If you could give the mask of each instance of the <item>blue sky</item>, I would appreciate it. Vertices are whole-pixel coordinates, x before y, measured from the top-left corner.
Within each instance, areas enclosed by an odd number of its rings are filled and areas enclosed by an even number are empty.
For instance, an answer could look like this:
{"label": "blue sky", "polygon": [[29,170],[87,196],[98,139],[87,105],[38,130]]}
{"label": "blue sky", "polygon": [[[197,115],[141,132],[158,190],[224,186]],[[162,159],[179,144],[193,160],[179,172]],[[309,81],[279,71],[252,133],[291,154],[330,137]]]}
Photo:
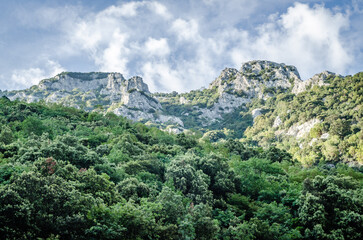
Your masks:
{"label": "blue sky", "polygon": [[343,75],[352,74],[363,70],[363,0],[323,1],[257,0],[228,0],[172,1],[168,0],[150,1],[42,0],[22,0],[14,1],[0,0],[0,90],[24,89],[38,83],[42,79],[53,76],[63,71],[89,72],[94,71],[120,72],[127,78],[137,75],[142,76],[152,91],[170,91],[175,90],[181,92],[206,86],[215,79],[225,67],[233,67],[239,69],[243,62],[258,59],[269,60],[296,66],[304,80],[326,69]]}

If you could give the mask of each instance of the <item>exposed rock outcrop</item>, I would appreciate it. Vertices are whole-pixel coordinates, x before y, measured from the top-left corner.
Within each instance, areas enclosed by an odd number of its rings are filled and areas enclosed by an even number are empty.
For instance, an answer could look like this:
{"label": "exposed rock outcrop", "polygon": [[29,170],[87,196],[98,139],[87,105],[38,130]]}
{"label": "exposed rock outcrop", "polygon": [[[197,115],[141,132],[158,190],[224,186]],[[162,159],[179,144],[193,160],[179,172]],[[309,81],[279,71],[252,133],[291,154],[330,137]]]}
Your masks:
{"label": "exposed rock outcrop", "polygon": [[294,125],[289,128],[286,133],[286,135],[294,136],[297,138],[301,138],[305,135],[310,132],[310,131],[316,124],[321,123],[321,120],[314,118],[302,124],[298,125]]}
{"label": "exposed rock outcrop", "polygon": [[[222,121],[226,114],[231,113],[239,109],[247,109],[246,105],[251,102],[254,98],[267,99],[279,93],[291,90],[296,94],[309,89],[314,85],[322,86],[327,84],[326,79],[336,75],[327,71],[316,75],[304,82],[300,79],[297,69],[293,66],[267,61],[250,61],[243,64],[239,70],[232,68],[225,68],[217,78],[209,85],[208,89],[195,91],[191,94],[180,95],[176,92],[168,94],[159,94],[158,99],[153,97],[147,86],[140,77],[133,77],[127,80],[121,73],[103,73],[99,72],[85,73],[67,72],[59,74],[52,78],[42,80],[39,84],[25,90],[5,92],[0,91],[0,96],[4,95],[13,100],[18,99],[30,102],[42,100],[49,102],[55,102],[89,111],[110,112],[124,116],[135,121],[148,121],[166,126],[171,124],[178,131],[184,127],[184,123],[181,119],[188,121],[198,119],[203,127],[210,125],[217,121]],[[288,135],[302,136],[310,123],[306,126],[294,126],[288,130],[280,129],[279,132],[284,132]],[[182,105],[179,116],[169,112],[166,107],[159,102],[174,105]],[[262,109],[253,109],[251,114],[254,119],[263,113]],[[276,117],[272,127],[277,128],[282,124],[280,117]],[[200,97],[203,104],[198,103]],[[206,105],[206,96],[209,98]],[[185,111],[187,109],[192,111]]]}
{"label": "exposed rock outcrop", "polygon": [[280,117],[278,116],[277,116],[274,121],[273,126],[274,128],[279,127],[282,123],[282,121]]}
{"label": "exposed rock outcrop", "polygon": [[280,64],[268,61],[251,61],[243,64],[240,71],[233,69],[225,69],[219,77],[211,84],[209,88],[218,87],[218,91],[230,92],[240,96],[245,96],[249,98],[254,98],[256,97],[265,99],[273,95],[278,90],[286,90],[290,88],[295,84],[299,84],[301,81],[298,71],[294,66],[289,66],[284,64]]}
{"label": "exposed rock outcrop", "polygon": [[219,98],[217,102],[210,108],[202,108],[198,109],[203,113],[198,117],[208,120],[210,122],[204,122],[205,124],[204,126],[210,125],[212,123],[223,118],[222,115],[233,111],[237,108],[243,104],[250,102],[250,99],[246,98],[238,97],[234,95],[227,93],[222,93]]}
{"label": "exposed rock outcrop", "polygon": [[38,85],[26,90],[9,92],[7,95],[12,100],[18,99],[33,102],[43,99],[48,102],[55,102],[78,108],[83,108],[90,111],[95,110],[99,104],[104,110],[113,112],[118,115],[122,115],[128,118],[136,121],[141,120],[152,120],[157,123],[171,123],[183,126],[182,121],[176,117],[161,115],[162,107],[158,100],[152,97],[147,85],[143,81],[141,77],[133,77],[129,79],[125,79],[121,73],[74,73],[62,73],[52,78],[43,80]]}
{"label": "exposed rock outcrop", "polygon": [[324,71],[324,72],[317,74],[316,74],[311,78],[305,81],[300,82],[296,82],[292,90],[292,93],[297,94],[306,91],[310,89],[315,85],[320,86],[328,85],[328,83],[326,83],[327,78],[331,77],[340,76],[336,74],[328,71]]}
{"label": "exposed rock outcrop", "polygon": [[251,113],[252,116],[254,121],[256,120],[254,119],[261,115],[263,114],[262,111],[262,109],[260,108],[255,108],[257,109],[253,109]]}
{"label": "exposed rock outcrop", "polygon": [[[202,115],[201,113],[200,118],[208,119],[213,122],[221,119],[223,114],[231,112],[242,105],[251,101],[251,99],[256,98],[266,99],[272,96],[279,91],[285,91],[290,88],[295,84],[299,84],[301,82],[299,74],[297,70],[294,66],[289,66],[268,61],[251,61],[243,64],[239,71],[233,68],[225,68],[221,73],[209,86],[208,90],[216,90],[220,96],[211,109],[201,109]],[[252,114],[255,117],[257,112]]]}

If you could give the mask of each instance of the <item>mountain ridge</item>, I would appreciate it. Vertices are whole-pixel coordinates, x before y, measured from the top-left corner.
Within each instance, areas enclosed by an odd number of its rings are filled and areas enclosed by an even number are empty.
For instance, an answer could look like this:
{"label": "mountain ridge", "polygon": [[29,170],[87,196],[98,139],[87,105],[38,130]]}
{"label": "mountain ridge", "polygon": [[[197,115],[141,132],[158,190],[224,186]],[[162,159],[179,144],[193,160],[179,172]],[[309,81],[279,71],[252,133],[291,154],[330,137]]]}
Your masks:
{"label": "mountain ridge", "polygon": [[[232,68],[226,68],[221,72],[220,76],[210,83],[208,89],[212,91],[214,87],[218,87],[218,93],[222,94],[223,92],[232,93],[235,95],[246,95],[251,98],[256,97],[263,98],[267,98],[271,96],[268,91],[264,94],[265,89],[261,89],[263,85],[267,88],[290,88],[293,83],[295,87],[294,93],[298,93],[305,90],[306,85],[322,84],[327,75],[334,75],[334,73],[325,71],[306,81],[302,81],[296,67],[264,60],[256,60],[243,63],[240,71]],[[129,79],[125,79],[121,73],[111,72],[92,72],[88,73],[74,72],[62,72],[54,77],[41,80],[39,84],[23,90],[5,91],[1,91],[0,93],[8,97],[12,100],[18,99],[30,102],[44,99],[47,102],[57,102],[64,96],[58,95],[44,94],[43,96],[38,92],[45,91],[59,91],[70,92],[79,90],[86,93],[92,90],[102,89],[98,92],[102,95],[110,95],[106,100],[116,101],[121,99],[122,95],[128,96],[127,91],[135,90],[145,93],[144,95],[152,97],[156,93],[151,93],[141,77],[135,76]],[[299,88],[295,86],[300,84],[305,85]],[[72,106],[72,102],[63,102],[65,103]],[[89,105],[85,110],[92,110]],[[80,107],[76,103],[73,107]],[[161,106],[152,106],[157,109]],[[319,78],[320,75],[323,75],[323,79]],[[128,102],[127,97],[123,101]]]}
{"label": "mountain ridge", "polygon": [[[51,78],[41,80],[39,84],[24,90],[0,92],[0,95],[6,96],[12,100],[18,99],[28,102],[43,100],[47,102],[53,102],[89,111],[112,112],[135,121],[147,122],[151,125],[156,124],[162,129],[177,133],[185,130],[185,117],[192,113],[199,113],[195,117],[201,124],[202,128],[223,120],[224,114],[229,114],[246,105],[256,98],[265,100],[279,93],[289,91],[295,94],[305,91],[315,85],[323,86],[326,78],[336,74],[326,71],[315,75],[310,79],[302,81],[296,67],[282,63],[263,60],[254,60],[243,63],[240,70],[232,68],[225,68],[218,77],[209,84],[208,88],[201,90],[193,90],[187,93],[175,94],[151,93],[141,77],[137,76],[125,79],[121,73],[111,72],[92,72],[88,73],[70,72],[63,72]],[[187,109],[191,112],[186,112],[182,115],[175,115],[168,110],[168,104],[187,106],[193,106]],[[193,95],[200,96],[196,101]]]}
{"label": "mountain ridge", "polygon": [[[12,100],[18,99],[30,102],[42,100],[46,102],[53,102],[90,111],[120,115],[172,133],[195,131],[212,141],[234,138],[264,147],[275,145],[290,152],[297,159],[308,159],[306,155],[311,154],[308,165],[320,157],[305,149],[324,151],[325,159],[332,159],[329,148],[334,149],[336,155],[344,155],[347,161],[363,162],[363,148],[360,140],[350,140],[354,137],[358,139],[362,130],[362,93],[360,88],[363,78],[361,73],[345,77],[326,71],[316,74],[306,81],[302,81],[296,67],[267,61],[251,61],[242,64],[241,69],[225,68],[217,78],[206,88],[183,93],[151,93],[141,77],[126,79],[119,73],[62,73],[52,78],[43,80],[39,84],[25,90],[0,93]],[[351,148],[359,150],[340,149],[336,143],[342,141],[336,139],[343,139]]]}

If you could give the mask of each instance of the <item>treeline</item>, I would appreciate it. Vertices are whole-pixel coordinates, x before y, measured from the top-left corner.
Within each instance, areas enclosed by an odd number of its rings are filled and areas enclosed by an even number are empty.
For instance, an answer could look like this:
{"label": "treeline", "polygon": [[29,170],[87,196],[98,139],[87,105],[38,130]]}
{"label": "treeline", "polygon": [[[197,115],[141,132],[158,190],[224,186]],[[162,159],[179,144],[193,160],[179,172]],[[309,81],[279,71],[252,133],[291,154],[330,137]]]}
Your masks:
{"label": "treeline", "polygon": [[13,102],[3,97],[0,102],[0,236],[4,239],[362,239],[363,219],[363,174],[358,170],[339,163],[329,164],[322,162],[306,169],[287,152],[273,146],[265,149],[248,146],[235,139],[214,143],[192,132],[173,135],[138,123],[134,123],[110,113],[103,115],[86,112],[53,104]]}

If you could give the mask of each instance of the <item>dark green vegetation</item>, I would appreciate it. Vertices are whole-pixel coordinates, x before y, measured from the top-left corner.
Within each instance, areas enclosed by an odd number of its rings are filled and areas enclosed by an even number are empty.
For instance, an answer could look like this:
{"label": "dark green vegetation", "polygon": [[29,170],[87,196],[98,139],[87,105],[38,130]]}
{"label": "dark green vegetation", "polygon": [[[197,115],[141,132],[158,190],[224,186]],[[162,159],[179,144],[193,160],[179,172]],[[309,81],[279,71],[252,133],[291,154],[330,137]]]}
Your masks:
{"label": "dark green vegetation", "polygon": [[[337,162],[333,165],[320,162],[306,169],[287,152],[275,147],[262,148],[247,146],[236,139],[213,143],[192,132],[188,134],[171,135],[154,128],[149,128],[140,123],[134,123],[113,114],[101,115],[55,105],[29,104],[17,101],[11,102],[5,97],[0,99],[0,235],[2,239],[223,239],[362,239],[363,219],[363,174],[358,170]],[[345,136],[343,132],[338,141],[344,141]],[[351,130],[350,135],[362,130]],[[345,121],[355,121],[348,117]]]}
{"label": "dark green vegetation", "polygon": [[[63,72],[61,73],[56,76],[61,77],[70,76],[68,77],[79,79],[84,81],[88,81],[96,79],[100,79],[107,78],[108,74],[109,73],[101,72],[92,72],[88,73],[76,72]],[[50,79],[46,79],[44,80],[48,80]]]}
{"label": "dark green vegetation", "polygon": [[[168,94],[155,94],[159,97],[162,104],[169,114],[181,117],[187,130],[191,128],[213,136],[210,141],[232,138],[242,138],[243,142],[267,148],[273,146],[286,150],[296,159],[305,165],[310,166],[323,161],[335,163],[339,162],[363,164],[363,71],[353,76],[341,77],[332,75],[324,81],[325,86],[311,86],[308,90],[295,95],[288,88],[284,91],[274,88],[275,95],[265,100],[253,98],[250,103],[241,106],[232,112],[224,114],[222,119],[206,125],[207,120],[198,118],[202,113],[200,107],[207,107],[214,103],[216,91],[212,89],[207,89],[178,95],[176,92]],[[306,132],[303,137],[297,138],[295,134],[287,134],[290,128],[296,128],[312,120],[321,121],[310,130]],[[254,122],[251,114],[253,109],[261,109],[262,115],[258,116]],[[181,96],[190,102],[182,105],[177,101]],[[274,126],[276,118],[280,118],[280,125]],[[229,130],[228,134],[221,130],[224,129]]]}

